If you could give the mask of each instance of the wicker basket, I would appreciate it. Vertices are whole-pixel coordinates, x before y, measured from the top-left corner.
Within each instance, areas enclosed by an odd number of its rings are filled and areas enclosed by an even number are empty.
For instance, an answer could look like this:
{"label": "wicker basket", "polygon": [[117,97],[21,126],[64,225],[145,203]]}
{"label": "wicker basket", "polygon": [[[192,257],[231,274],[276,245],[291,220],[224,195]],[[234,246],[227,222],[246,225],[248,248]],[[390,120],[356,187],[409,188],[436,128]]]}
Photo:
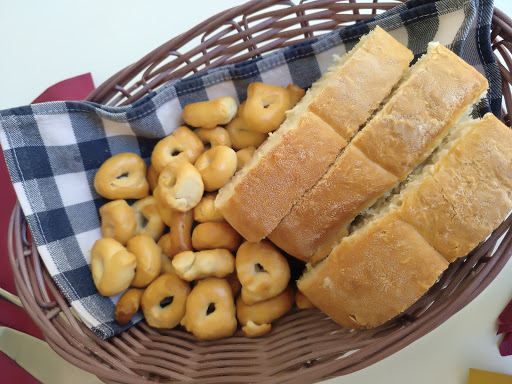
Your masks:
{"label": "wicker basket", "polygon": [[[185,381],[199,383],[256,382],[275,383],[279,382],[308,383],[346,374],[362,369],[396,352],[435,328],[474,299],[498,274],[512,254],[512,235],[507,233],[499,247],[494,250],[497,240],[512,226],[512,217],[506,220],[492,235],[465,258],[454,262],[435,286],[401,316],[373,330],[350,331],[341,328],[317,310],[294,311],[277,321],[271,333],[261,338],[249,339],[238,333],[233,337],[213,342],[198,341],[191,334],[178,330],[155,330],[142,322],[123,333],[106,341],[100,339],[75,317],[42,264],[35,245],[27,239],[27,227],[18,204],[12,215],[9,230],[9,254],[17,290],[24,308],[41,330],[50,346],[66,360],[110,383],[135,383]],[[322,0],[304,1],[297,5],[290,1],[254,0],[213,17],[158,48],[134,64],[119,72],[91,94],[89,100],[108,105],[123,105],[133,102],[170,80],[201,72],[221,65],[245,60],[293,43],[312,38],[355,21],[362,20],[395,6],[399,1],[374,2]],[[495,9],[492,26],[493,48],[499,60],[503,79],[503,121],[510,126],[509,111],[512,105],[511,82],[512,20]],[[186,45],[190,48],[186,53],[178,52]]]}

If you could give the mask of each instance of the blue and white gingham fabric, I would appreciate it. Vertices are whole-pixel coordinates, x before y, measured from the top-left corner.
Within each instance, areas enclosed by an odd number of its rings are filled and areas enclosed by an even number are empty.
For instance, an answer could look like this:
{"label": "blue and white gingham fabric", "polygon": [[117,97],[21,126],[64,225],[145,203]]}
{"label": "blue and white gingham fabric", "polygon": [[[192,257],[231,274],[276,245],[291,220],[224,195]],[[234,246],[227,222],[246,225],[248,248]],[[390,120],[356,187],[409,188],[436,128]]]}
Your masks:
{"label": "blue and white gingham fabric", "polygon": [[487,99],[479,107],[480,114],[491,110],[499,117],[501,106],[501,77],[490,46],[490,24],[493,5],[491,0],[411,0],[368,21],[335,31],[315,40],[289,47],[253,60],[212,70],[204,74],[170,83],[128,107],[106,107],[88,102],[53,102],[21,107],[0,112],[0,142],[13,184],[41,256],[51,276],[84,322],[100,337],[105,338],[115,335],[141,319],[140,313],[126,326],[116,325],[114,311],[118,297],[101,297],[93,283],[89,264],[92,245],[101,235],[98,208],[107,202],[94,191],[93,181],[96,170],[110,156],[123,152],[134,152],[149,162],[151,152],[155,143],[181,125],[181,110],[186,104],[226,95],[232,96],[240,102],[245,99],[247,84],[257,81],[285,86],[292,83],[307,89],[332,64],[332,54],[342,55],[354,46],[360,37],[379,25],[412,50],[417,58],[426,51],[428,41],[438,41],[454,51],[487,77],[491,86]]}

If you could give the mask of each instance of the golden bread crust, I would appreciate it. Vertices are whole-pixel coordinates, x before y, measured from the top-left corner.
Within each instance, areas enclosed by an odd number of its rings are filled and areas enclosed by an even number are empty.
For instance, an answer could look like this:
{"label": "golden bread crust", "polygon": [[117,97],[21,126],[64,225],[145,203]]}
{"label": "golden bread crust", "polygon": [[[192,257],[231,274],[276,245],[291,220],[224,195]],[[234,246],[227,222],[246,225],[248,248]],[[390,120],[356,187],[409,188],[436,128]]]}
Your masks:
{"label": "golden bread crust", "polygon": [[[487,87],[487,80],[474,69],[441,45],[430,49],[427,57],[401,85],[382,109],[355,137],[336,162],[311,191],[302,197],[269,237],[277,245],[299,259],[316,262],[326,257],[333,248],[346,234],[346,226],[361,212],[387,191],[406,178],[411,171],[430,154],[469,105],[478,98]],[[362,165],[355,174],[352,170],[354,159],[344,154],[351,151],[367,157],[367,173]],[[365,196],[364,189],[369,191]]]}
{"label": "golden bread crust", "polygon": [[363,151],[368,157],[402,180],[407,176],[414,167],[427,157],[430,152],[437,146],[453,124],[461,117],[464,112],[488,87],[487,80],[472,67],[446,48],[439,44],[429,55],[431,57],[395,93],[379,114],[353,139],[353,144]]}
{"label": "golden bread crust", "polygon": [[329,257],[303,276],[298,282],[298,288],[321,310],[342,326],[349,328],[370,328],[380,325],[403,311],[420,298],[435,282],[448,265],[447,261],[410,225],[395,214],[374,222],[361,234],[348,237],[333,251]]}
{"label": "golden bread crust", "polygon": [[[344,139],[350,140],[362,124],[367,121],[389,93],[406,70],[413,54],[378,26],[374,31],[362,38],[359,44],[317,81],[292,111],[288,112],[288,117],[278,130],[258,150],[249,164],[243,169],[219,192],[216,205],[230,224],[248,240],[256,242],[269,235],[298,199],[318,181],[335,159],[330,157],[331,149],[337,147],[337,155],[348,144]],[[304,133],[298,131],[297,121],[303,119],[313,121],[316,126],[323,126],[325,132],[332,123],[340,135],[338,139],[327,137],[327,142],[319,135],[295,137]],[[299,147],[295,148],[284,141],[293,137]],[[317,161],[314,159],[327,159],[325,152],[329,152],[329,161]],[[328,117],[335,111],[339,112],[332,120]],[[318,115],[308,112],[308,105]],[[372,88],[373,92],[367,92],[368,87]]]}
{"label": "golden bread crust", "polygon": [[402,217],[414,226],[425,238],[431,244],[451,262],[457,258],[466,255],[482,241],[501,223],[512,208],[512,132],[491,114],[487,114],[479,123],[471,122],[474,126],[436,165],[434,173],[426,178],[416,191],[406,196],[402,210]]}
{"label": "golden bread crust", "polygon": [[301,260],[308,261],[320,245],[328,240],[329,235],[343,231],[358,213],[372,202],[379,196],[398,182],[397,178],[370,160],[359,150],[350,144],[336,162],[323,177],[291,210],[268,237],[272,241],[280,248]]}
{"label": "golden bread crust", "polygon": [[408,66],[413,57],[412,52],[379,27],[369,37],[366,43],[361,46],[338,72],[329,83],[307,108],[324,120],[337,132],[344,138],[349,141],[389,94]]}
{"label": "golden bread crust", "polygon": [[285,133],[280,141],[269,151],[262,156],[257,165],[248,172],[246,177],[237,184],[233,195],[226,204],[217,207],[226,219],[245,239],[255,242],[260,240],[273,230],[280,220],[290,209],[294,202],[319,180],[325,172],[329,165],[333,163],[341,148],[346,145],[346,141],[339,136],[325,123],[319,118],[308,112],[301,117],[298,127]]}
{"label": "golden bread crust", "polygon": [[391,206],[381,206],[382,211],[368,218],[365,225],[357,229],[334,249],[327,259],[311,268],[298,280],[298,287],[313,303],[338,323],[348,328],[375,327],[398,315],[423,295],[447,266],[458,257],[464,256],[488,236],[505,218],[512,208],[512,132],[490,113],[482,119],[459,124],[457,135],[432,158],[433,164],[425,167],[422,172],[406,183],[402,203]]}

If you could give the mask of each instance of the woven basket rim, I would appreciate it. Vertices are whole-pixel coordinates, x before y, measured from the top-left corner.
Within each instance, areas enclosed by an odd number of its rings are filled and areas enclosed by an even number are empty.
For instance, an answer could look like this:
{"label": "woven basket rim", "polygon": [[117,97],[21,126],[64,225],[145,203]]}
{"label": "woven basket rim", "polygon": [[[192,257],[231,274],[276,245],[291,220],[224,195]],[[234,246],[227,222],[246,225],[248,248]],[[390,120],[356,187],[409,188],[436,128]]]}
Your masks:
{"label": "woven basket rim", "polygon": [[[107,382],[142,383],[153,374],[158,375],[162,367],[153,366],[150,370],[147,362],[136,360],[132,363],[133,356],[121,355],[124,350],[139,352],[135,346],[175,337],[181,343],[187,343],[192,338],[179,335],[180,330],[159,333],[142,323],[110,341],[105,342],[99,339],[83,324],[75,319],[67,302],[63,299],[48,273],[41,264],[36,247],[28,240],[21,210],[18,203],[13,212],[9,227],[9,256],[17,291],[27,312],[41,330],[47,341],[56,352],[74,365],[93,373]],[[344,358],[344,366],[340,365],[339,360],[332,358],[303,370],[277,378],[271,378],[260,382],[310,382],[350,373],[368,366],[403,348],[434,329],[468,304],[486,288],[502,269],[512,255],[512,233],[508,232],[498,248],[491,254],[492,249],[500,237],[507,232],[512,225],[512,216],[504,221],[488,240],[471,252],[468,258],[450,267],[450,273],[439,284],[446,284],[444,293],[437,296],[437,307],[425,315],[410,319],[405,315],[401,320],[403,324],[399,331],[392,331],[393,323],[378,328],[373,336],[378,340],[369,346],[362,340],[357,341],[367,351],[365,360],[356,354]],[[495,43],[495,50],[505,56],[501,69],[504,77],[504,93],[503,97],[507,113],[512,105],[512,97],[510,93],[512,59],[506,53],[512,50],[512,19],[496,8],[493,15],[494,37],[500,36],[505,43]],[[120,93],[126,79],[135,74],[153,57],[169,47],[166,43],[113,76],[94,91],[87,100],[104,103],[112,99],[112,92]],[[252,0],[206,20],[177,37],[182,43],[207,27],[219,15],[231,17],[237,12],[268,6],[274,0]],[[319,315],[319,311],[311,310],[304,313],[294,312],[279,324],[286,332],[287,322],[304,321]],[[450,279],[463,269],[474,271],[477,276],[471,280],[462,278],[458,281]],[[229,378],[242,382],[250,377],[242,374]],[[421,300],[409,309],[410,313],[424,304]],[[509,115],[504,112],[503,121],[510,127]],[[191,377],[177,375],[175,380],[186,381]],[[194,381],[208,383],[214,380],[201,379]],[[451,291],[459,292],[456,297],[450,296]],[[119,370],[111,368],[121,362]],[[208,343],[200,342],[196,344],[202,347]],[[91,353],[95,356],[93,360],[87,358]],[[350,0],[351,4],[358,0]]]}

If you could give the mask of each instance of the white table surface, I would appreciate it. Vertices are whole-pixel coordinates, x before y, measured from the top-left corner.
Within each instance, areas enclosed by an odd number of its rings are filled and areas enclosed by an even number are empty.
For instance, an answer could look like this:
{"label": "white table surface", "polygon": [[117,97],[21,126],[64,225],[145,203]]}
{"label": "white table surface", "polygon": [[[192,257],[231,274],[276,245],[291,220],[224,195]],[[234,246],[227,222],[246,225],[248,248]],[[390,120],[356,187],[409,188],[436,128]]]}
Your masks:
{"label": "white table surface", "polygon": [[[96,85],[166,41],[216,13],[243,2],[242,0],[188,0],[184,1],[156,0],[137,1],[117,0],[102,1],[98,0],[47,0],[43,1],[3,0],[0,9],[0,109],[27,104],[49,86],[61,80],[88,72],[92,73]],[[500,338],[495,335],[497,316],[512,297],[512,261],[505,268],[490,286],[468,306],[432,332],[390,357],[366,369],[340,378],[332,379],[328,383],[358,384],[365,383],[395,384],[466,383],[469,367],[498,372],[512,374],[512,357],[500,357],[497,346]],[[512,16],[512,2],[508,0],[495,0],[496,6]]]}

